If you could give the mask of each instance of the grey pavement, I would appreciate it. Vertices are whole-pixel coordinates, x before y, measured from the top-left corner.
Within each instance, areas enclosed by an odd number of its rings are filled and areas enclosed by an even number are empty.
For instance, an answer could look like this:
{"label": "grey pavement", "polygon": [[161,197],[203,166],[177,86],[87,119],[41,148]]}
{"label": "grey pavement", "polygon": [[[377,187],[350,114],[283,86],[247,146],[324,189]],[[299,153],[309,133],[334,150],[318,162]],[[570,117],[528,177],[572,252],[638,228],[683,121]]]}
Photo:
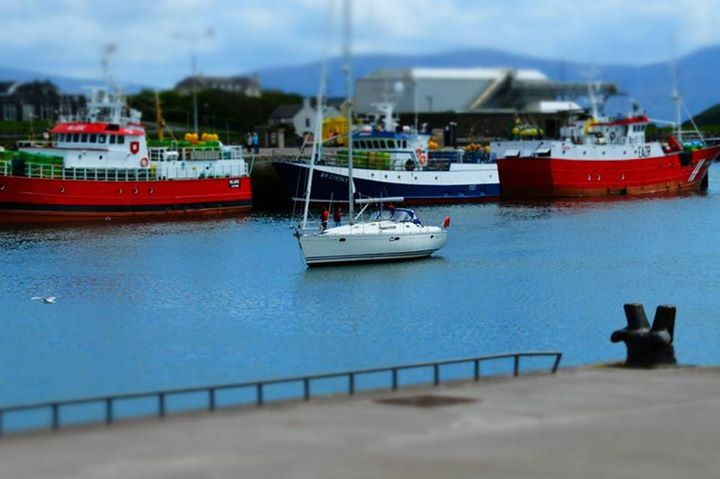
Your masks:
{"label": "grey pavement", "polygon": [[[82,429],[8,437],[0,440],[0,478],[385,478],[709,478],[720,477],[720,370],[705,368],[679,368],[642,371],[592,367],[562,371],[556,375],[537,375],[424,388],[405,389],[394,393],[370,393],[351,398],[320,399],[305,403],[287,403],[258,410],[250,409],[197,414]],[[428,408],[377,403],[377,399],[409,397],[420,394],[477,400],[460,404]]]}

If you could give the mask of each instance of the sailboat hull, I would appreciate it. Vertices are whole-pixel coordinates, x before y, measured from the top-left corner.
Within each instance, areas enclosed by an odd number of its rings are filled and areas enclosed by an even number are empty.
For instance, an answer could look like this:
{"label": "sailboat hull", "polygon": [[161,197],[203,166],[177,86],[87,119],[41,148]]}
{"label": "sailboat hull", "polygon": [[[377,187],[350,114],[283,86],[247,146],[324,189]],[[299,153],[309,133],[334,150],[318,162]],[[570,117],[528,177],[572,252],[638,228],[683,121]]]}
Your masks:
{"label": "sailboat hull", "polygon": [[425,227],[432,231],[409,234],[394,231],[365,234],[349,234],[345,235],[324,233],[301,236],[298,238],[307,266],[326,264],[404,260],[428,257],[445,245],[447,240],[447,232],[441,229]]}

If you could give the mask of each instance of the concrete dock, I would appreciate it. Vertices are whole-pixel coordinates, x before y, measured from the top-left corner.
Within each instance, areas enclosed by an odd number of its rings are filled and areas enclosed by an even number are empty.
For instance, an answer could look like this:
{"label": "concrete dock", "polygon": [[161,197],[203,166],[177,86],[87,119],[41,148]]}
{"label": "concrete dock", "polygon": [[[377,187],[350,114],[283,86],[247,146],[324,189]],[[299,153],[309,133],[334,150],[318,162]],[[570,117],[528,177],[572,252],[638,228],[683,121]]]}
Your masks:
{"label": "concrete dock", "polygon": [[[600,367],[590,367],[547,374],[399,390],[394,393],[365,393],[352,398],[323,399],[251,409],[198,414],[58,432],[13,436],[0,439],[0,477],[15,478],[335,478],[632,478],[716,478],[720,467],[720,369],[678,368],[639,371]],[[408,404],[387,404],[385,400],[407,399]]]}

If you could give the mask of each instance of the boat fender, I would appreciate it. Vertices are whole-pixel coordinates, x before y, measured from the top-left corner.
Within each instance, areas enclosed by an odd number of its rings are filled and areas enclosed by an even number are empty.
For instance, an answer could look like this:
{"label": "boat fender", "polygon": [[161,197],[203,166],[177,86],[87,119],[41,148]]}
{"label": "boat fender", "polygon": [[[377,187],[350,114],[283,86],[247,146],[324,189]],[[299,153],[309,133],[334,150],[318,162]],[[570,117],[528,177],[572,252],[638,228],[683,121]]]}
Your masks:
{"label": "boat fender", "polygon": [[147,158],[145,157],[143,157],[140,162],[141,167],[147,167],[149,163]]}
{"label": "boat fender", "polygon": [[418,147],[415,151],[418,162],[421,166],[425,166],[427,162],[427,157],[425,153],[423,152],[422,148]]}
{"label": "boat fender", "polygon": [[449,215],[446,215],[443,221],[443,228],[445,229],[449,228],[451,221],[451,219]]}

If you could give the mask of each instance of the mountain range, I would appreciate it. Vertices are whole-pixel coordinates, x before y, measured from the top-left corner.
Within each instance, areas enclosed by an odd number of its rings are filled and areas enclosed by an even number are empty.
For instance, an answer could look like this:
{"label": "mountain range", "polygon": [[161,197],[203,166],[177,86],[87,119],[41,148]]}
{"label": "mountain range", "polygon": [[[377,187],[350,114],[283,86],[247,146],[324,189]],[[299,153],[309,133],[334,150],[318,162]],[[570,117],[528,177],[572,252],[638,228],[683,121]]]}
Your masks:
{"label": "mountain range", "polygon": [[[670,62],[639,65],[596,65],[539,58],[490,49],[472,49],[441,54],[423,55],[401,55],[379,54],[356,55],[353,59],[352,70],[355,78],[363,77],[373,70],[380,68],[441,67],[502,67],[538,69],[554,81],[571,82],[585,82],[589,79],[616,83],[626,95],[624,101],[616,100],[608,104],[608,114],[629,110],[631,100],[637,101],[653,119],[672,120],[674,107],[671,99],[673,84]],[[677,60],[678,84],[688,111],[695,115],[720,102],[720,45],[698,50]],[[263,88],[280,90],[308,95],[316,95],[319,72],[319,62],[264,69],[253,72],[258,75]],[[328,96],[343,96],[346,92],[343,75],[343,58],[336,57],[329,60],[328,65],[329,79]]]}
{"label": "mountain range", "polygon": [[[553,80],[567,82],[585,82],[589,79],[617,83],[626,96],[609,104],[607,114],[629,110],[629,100],[637,101],[648,113],[651,118],[669,120],[673,119],[672,88],[672,72],[669,62],[638,65],[598,65],[539,58],[491,49],[473,49],[438,54],[403,55],[385,54],[361,54],[354,56],[352,68],[355,79],[363,77],[373,70],[381,68],[438,67],[497,67],[532,68],[540,70]],[[678,84],[688,110],[693,116],[720,102],[720,60],[720,45],[698,50],[677,59]],[[247,74],[257,74],[263,89],[273,89],[310,96],[315,95],[318,83],[319,61],[301,64],[262,69]],[[102,81],[97,79],[78,79],[49,75],[17,69],[0,67],[0,79],[27,81],[35,79],[50,79],[64,92],[75,93],[86,91],[88,86],[102,85]],[[335,57],[328,61],[328,96],[344,96],[346,91],[343,74],[343,58]],[[124,92],[134,93],[143,88],[140,84],[123,85]]]}

